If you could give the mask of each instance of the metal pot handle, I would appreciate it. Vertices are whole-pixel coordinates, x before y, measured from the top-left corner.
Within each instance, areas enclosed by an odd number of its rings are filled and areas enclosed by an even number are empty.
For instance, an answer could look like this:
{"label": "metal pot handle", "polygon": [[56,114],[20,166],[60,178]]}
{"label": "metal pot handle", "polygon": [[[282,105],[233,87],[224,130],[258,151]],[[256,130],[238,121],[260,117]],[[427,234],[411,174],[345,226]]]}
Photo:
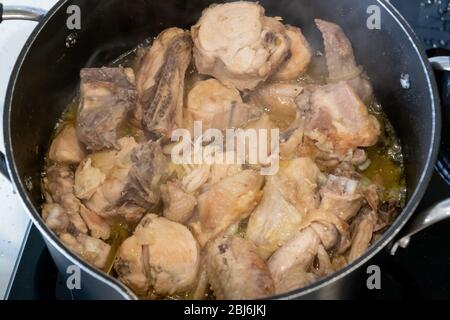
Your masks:
{"label": "metal pot handle", "polygon": [[45,16],[47,12],[42,9],[23,6],[4,6],[0,2],[0,24],[4,20],[22,20],[39,21]]}
{"label": "metal pot handle", "polygon": [[[450,198],[437,204],[426,210],[416,214],[410,219],[406,225],[400,232],[390,250],[391,255],[395,255],[399,247],[406,248],[409,244],[411,237],[421,231],[439,222],[450,218]],[[450,56],[436,56],[429,59],[431,65],[435,71],[450,72]],[[442,105],[450,105],[450,74],[446,74],[441,90],[442,101]]]}
{"label": "metal pot handle", "polygon": [[[21,6],[4,6],[0,2],[0,23],[5,20],[20,20],[39,21],[46,15],[47,11],[43,9]],[[9,181],[10,179],[6,162],[6,158],[4,154],[0,152],[0,174],[4,175]]]}

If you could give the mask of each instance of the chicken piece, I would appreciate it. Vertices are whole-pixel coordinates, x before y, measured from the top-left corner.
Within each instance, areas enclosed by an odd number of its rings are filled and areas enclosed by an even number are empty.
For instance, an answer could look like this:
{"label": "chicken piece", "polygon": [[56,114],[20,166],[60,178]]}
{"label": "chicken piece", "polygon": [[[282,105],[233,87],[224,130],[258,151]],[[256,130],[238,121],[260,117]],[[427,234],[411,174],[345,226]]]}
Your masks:
{"label": "chicken piece", "polygon": [[164,205],[164,209],[163,213],[164,217],[172,221],[184,224],[190,219],[197,204],[197,200],[193,195],[186,193],[183,189],[178,183],[174,182],[169,182],[166,184],[161,186],[161,192],[162,198]]}
{"label": "chicken piece", "polygon": [[374,145],[377,142],[380,135],[380,125],[376,118],[368,113],[367,109],[351,87],[346,82],[339,82],[339,83],[316,88],[311,95],[310,100],[310,104],[305,108],[301,109],[302,116],[305,121],[305,135],[316,142],[317,147],[322,150],[332,152],[345,157],[349,152],[351,153],[359,147],[366,147]]}
{"label": "chicken piece", "polygon": [[226,236],[218,238],[207,246],[207,271],[209,281],[217,299],[222,300],[234,300],[263,298],[272,295],[274,292],[273,282],[269,271],[265,263],[257,254],[255,246],[249,241],[236,236]]}
{"label": "chicken piece", "polygon": [[157,136],[170,137],[172,130],[182,126],[183,114],[184,83],[186,71],[192,59],[192,41],[188,32],[178,28],[170,28],[163,31],[157,38],[142,60],[141,65],[137,74],[137,87],[139,99],[138,103],[134,112],[135,121],[140,124],[148,132]]}
{"label": "chicken piece", "polygon": [[310,63],[312,58],[312,52],[311,47],[299,28],[291,26],[286,26],[286,34],[289,39],[291,43],[290,48],[290,53],[286,62],[285,62],[274,76],[274,80],[294,80],[304,74]]}
{"label": "chicken piece", "polygon": [[153,206],[158,204],[160,200],[160,185],[165,179],[167,160],[162,151],[160,144],[157,142],[150,141],[139,145],[131,152],[131,160],[132,166],[129,173],[129,182],[127,185],[121,202],[129,204],[133,204],[144,208],[149,209]]}
{"label": "chicken piece", "polygon": [[252,170],[245,170],[235,175],[226,178],[211,187],[205,192],[198,197],[198,214],[194,216],[190,225],[194,233],[202,248],[207,242],[226,230],[231,225],[247,217],[259,202],[261,194],[260,190],[264,181],[263,177],[258,173]]}
{"label": "chicken piece", "polygon": [[105,240],[109,239],[111,233],[110,226],[106,221],[95,213],[84,206],[85,205],[80,205],[80,216],[82,217],[90,231],[90,235],[95,238]]}
{"label": "chicken piece", "polygon": [[62,129],[53,141],[50,148],[48,156],[50,160],[60,164],[67,165],[74,165],[79,163],[85,158],[85,153],[83,147],[78,139],[76,129],[71,125],[67,125]]}
{"label": "chicken piece", "polygon": [[356,62],[351,42],[347,37],[341,28],[341,27],[333,23],[318,19],[315,20],[317,26],[323,35],[326,59],[329,75],[328,82],[333,83],[341,81],[346,81],[354,90],[360,98],[366,105],[370,105],[373,100],[373,88],[363,71],[362,67],[358,66]]}
{"label": "chicken piece", "polygon": [[169,295],[188,291],[193,287],[198,273],[200,258],[199,246],[189,230],[184,226],[153,214],[148,214],[141,221],[135,231],[133,236],[126,240],[119,250],[118,259],[115,266],[121,280],[140,294],[144,294],[151,286],[159,295]]}
{"label": "chicken piece", "polygon": [[209,178],[211,166],[209,165],[199,165],[187,173],[182,179],[181,183],[185,191],[192,194],[201,188]]}
{"label": "chicken piece", "polygon": [[122,243],[117,252],[117,256],[114,268],[118,275],[118,279],[134,291],[137,295],[146,296],[149,290],[150,282],[147,277],[143,257],[143,250],[141,244],[136,236],[131,236]]}
{"label": "chicken piece", "polygon": [[295,120],[297,107],[295,99],[302,93],[303,89],[300,85],[296,84],[282,83],[273,83],[262,86],[250,95],[250,103],[258,107],[269,111],[271,119],[275,119],[286,127],[288,127]]}
{"label": "chicken piece", "polygon": [[60,235],[60,238],[65,245],[72,251],[87,261],[94,266],[100,269],[105,268],[108,261],[109,254],[111,249],[110,245],[107,244],[101,240],[82,234],[75,236],[68,233]]}
{"label": "chicken piece", "polygon": [[135,105],[137,94],[134,85],[134,74],[132,69],[116,68],[107,68],[98,68],[82,69],[80,73],[81,78],[80,91],[80,103],[78,108],[77,123],[77,129],[78,137],[86,146],[88,150],[96,151],[109,148],[118,147],[117,142],[117,130],[124,121],[129,110]]}
{"label": "chicken piece", "polygon": [[144,217],[136,229],[134,234],[143,247],[144,262],[146,265],[147,275],[151,277],[151,283],[156,292],[162,295],[173,294],[177,292],[184,292],[192,288],[197,277],[200,259],[200,250],[197,242],[191,233],[185,226],[151,214]]}
{"label": "chicken piece", "polygon": [[159,143],[151,141],[138,145],[133,138],[127,137],[118,140],[120,150],[110,150],[92,154],[87,158],[91,158],[81,164],[76,173],[76,190],[85,190],[84,194],[91,195],[85,203],[88,208],[103,217],[122,216],[131,222],[137,222],[147,210],[158,204],[160,199],[160,185],[165,178],[166,159],[162,152]]}
{"label": "chicken piece", "polygon": [[365,252],[369,246],[373,236],[374,229],[376,225],[377,219],[376,213],[370,209],[362,213],[355,219],[353,228],[352,237],[352,245],[349,252],[348,257],[348,261],[351,262],[355,260],[361,256]]}
{"label": "chicken piece", "polygon": [[44,188],[46,195],[47,203],[55,203],[61,206],[65,211],[70,220],[70,224],[75,233],[87,233],[88,231],[86,224],[81,217],[79,212],[80,208],[80,202],[74,195],[74,179],[73,174],[68,167],[54,165],[48,169],[44,181]]}
{"label": "chicken piece", "polygon": [[69,217],[66,213],[65,209],[56,203],[45,203],[42,208],[42,216],[47,226],[53,231],[57,234],[65,233],[70,223]]}
{"label": "chicken piece", "polygon": [[247,226],[246,237],[256,244],[260,256],[266,259],[281,246],[295,236],[300,228],[306,215],[311,211],[316,209],[319,203],[317,195],[318,181],[321,175],[320,171],[313,161],[307,158],[301,158],[293,161],[286,167],[282,167],[277,175],[268,177],[265,185],[263,198],[258,206],[251,215]]}
{"label": "chicken piece", "polygon": [[344,221],[348,221],[358,213],[363,203],[364,199],[360,191],[358,181],[342,177],[338,177],[333,175],[329,175],[326,185],[321,189],[320,193],[322,198],[321,205],[321,210],[330,211],[334,212],[334,214]]}
{"label": "chicken piece", "polygon": [[279,278],[275,283],[275,294],[282,294],[297,290],[307,286],[316,281],[318,277],[313,273],[302,270],[303,269],[293,267],[292,269],[285,272],[282,277]]}
{"label": "chicken piece", "polygon": [[316,221],[312,223],[311,222],[310,226],[316,233],[319,237],[323,246],[326,250],[329,250],[333,248],[340,240],[340,235],[335,225],[326,221]]}
{"label": "chicken piece", "polygon": [[[100,186],[104,183],[106,176],[101,170],[97,168],[92,165],[92,161],[93,157],[87,157],[78,167],[75,173],[74,188],[74,192],[77,197],[82,200],[89,200],[94,194]],[[113,152],[107,152],[112,154]]]}
{"label": "chicken piece", "polygon": [[[310,269],[319,249],[319,245],[321,244],[319,237],[312,228],[306,228],[275,252],[268,261],[268,265],[278,293],[282,293],[286,290],[301,287],[309,283],[312,277],[305,274]],[[298,279],[293,279],[293,277],[288,274],[293,273],[299,275]],[[290,282],[283,278],[289,277]]]}
{"label": "chicken piece", "polygon": [[264,81],[275,72],[286,59],[290,49],[290,41],[282,24],[274,18],[265,17],[265,9],[256,3],[243,1],[214,5],[204,10],[201,18],[191,29],[192,36],[194,41],[194,55],[196,67],[199,73],[209,75],[217,79],[226,85],[231,85],[242,91],[246,89],[252,90],[260,83]]}
{"label": "chicken piece", "polygon": [[189,93],[187,100],[187,119],[188,127],[193,131],[194,122],[199,121],[202,125],[202,129],[206,131],[211,128],[222,130],[229,128],[241,127],[249,121],[253,116],[254,112],[250,106],[243,103],[239,91],[233,88],[228,88],[215,79],[210,79],[197,82]]}

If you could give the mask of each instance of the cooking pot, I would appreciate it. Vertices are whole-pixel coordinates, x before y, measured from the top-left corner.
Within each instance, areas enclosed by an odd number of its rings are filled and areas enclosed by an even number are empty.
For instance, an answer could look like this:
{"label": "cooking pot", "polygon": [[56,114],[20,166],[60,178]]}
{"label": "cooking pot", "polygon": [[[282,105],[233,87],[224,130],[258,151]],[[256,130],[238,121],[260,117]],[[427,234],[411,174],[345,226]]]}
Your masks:
{"label": "cooking pot", "polygon": [[[11,76],[4,106],[4,134],[6,157],[1,157],[1,171],[9,177],[32,220],[41,233],[61,274],[67,275],[68,266],[77,265],[81,271],[81,290],[73,290],[75,298],[92,299],[138,299],[133,292],[114,278],[91,266],[68,250],[46,226],[40,216],[40,207],[43,201],[40,183],[45,154],[55,125],[69,103],[77,93],[80,69],[86,67],[98,67],[109,63],[148,38],[156,36],[165,28],[174,26],[188,28],[198,20],[204,8],[217,1],[197,0],[135,0],[131,1],[113,0],[90,1],[86,0],[61,0],[47,13],[31,8],[3,7],[2,19],[28,19],[40,21],[23,48]],[[306,287],[271,298],[290,299],[329,299],[350,298],[367,276],[364,266],[383,248],[391,248],[393,252],[399,245],[406,246],[410,235],[450,214],[448,201],[419,214],[414,213],[431,177],[439,149],[441,118],[439,96],[431,66],[419,41],[408,24],[388,1],[362,0],[260,0],[269,16],[283,16],[285,23],[300,26],[313,47],[322,48],[322,37],[312,22],[314,18],[329,20],[342,26],[354,46],[357,60],[367,71],[377,96],[400,138],[404,150],[407,187],[407,204],[393,224],[361,257],[341,270]],[[432,60],[435,66],[441,69],[449,68],[448,58],[442,57]],[[73,20],[79,9],[81,14],[79,27]]]}

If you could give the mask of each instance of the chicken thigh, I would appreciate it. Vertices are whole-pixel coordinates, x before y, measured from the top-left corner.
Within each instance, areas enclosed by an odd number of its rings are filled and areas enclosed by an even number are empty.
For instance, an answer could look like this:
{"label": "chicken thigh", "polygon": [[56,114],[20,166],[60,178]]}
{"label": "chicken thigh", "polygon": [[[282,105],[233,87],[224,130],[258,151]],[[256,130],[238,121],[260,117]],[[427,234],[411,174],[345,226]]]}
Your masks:
{"label": "chicken thigh", "polygon": [[255,246],[249,241],[236,236],[224,236],[218,238],[207,246],[207,274],[212,288],[217,299],[221,300],[228,299],[232,300],[243,299],[252,299],[263,298],[274,293],[274,288],[272,279],[269,270],[264,261],[257,255]]}
{"label": "chicken thigh", "polygon": [[232,85],[241,91],[247,89],[251,90],[274,73],[287,58],[290,48],[290,41],[286,33],[285,27],[275,18],[266,17],[264,10],[258,3],[243,1],[214,5],[204,10],[201,18],[191,29],[192,36],[194,41],[194,56],[197,69],[201,74],[211,75],[227,85]]}
{"label": "chicken thigh", "polygon": [[198,244],[188,229],[184,226],[153,214],[148,214],[140,222],[133,235],[124,242],[119,250],[115,268],[121,279],[139,294],[144,295],[149,288],[153,288],[157,294],[164,295],[186,292],[192,288],[196,279],[199,267],[200,253]]}

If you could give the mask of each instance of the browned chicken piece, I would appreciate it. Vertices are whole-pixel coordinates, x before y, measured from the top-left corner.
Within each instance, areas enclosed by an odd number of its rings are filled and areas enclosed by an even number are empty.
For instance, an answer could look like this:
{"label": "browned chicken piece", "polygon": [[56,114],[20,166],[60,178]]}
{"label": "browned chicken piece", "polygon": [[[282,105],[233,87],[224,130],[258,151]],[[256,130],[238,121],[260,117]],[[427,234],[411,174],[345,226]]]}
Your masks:
{"label": "browned chicken piece", "polygon": [[124,121],[128,112],[135,105],[137,93],[134,84],[134,74],[132,69],[116,68],[104,68],[98,68],[82,69],[80,73],[81,78],[80,91],[80,103],[78,108],[77,123],[77,128],[78,138],[86,145],[87,149],[95,151],[109,148],[118,147],[117,142],[117,130]]}
{"label": "browned chicken piece", "polygon": [[66,125],[58,134],[53,141],[50,148],[48,156],[50,160],[60,164],[69,165],[74,165],[80,163],[84,159],[85,155],[84,149],[79,140],[78,139],[76,130],[73,125]]}
{"label": "browned chicken piece", "polygon": [[186,71],[192,59],[192,40],[189,33],[179,28],[170,28],[163,31],[156,39],[151,47],[141,61],[141,65],[137,74],[137,85],[139,100],[134,113],[135,120],[148,132],[157,136],[170,137],[172,130],[182,126],[183,114],[184,83]]}
{"label": "browned chicken piece", "polygon": [[80,216],[82,217],[90,231],[90,235],[95,238],[100,239],[106,240],[110,238],[110,232],[111,234],[110,226],[105,220],[94,212],[90,210],[83,205],[80,205]]}
{"label": "browned chicken piece", "polygon": [[248,121],[256,116],[256,111],[248,105],[243,103],[239,91],[234,88],[228,88],[215,79],[210,79],[197,82],[188,94],[187,102],[186,117],[187,126],[192,132],[195,121],[201,122],[203,131],[212,128],[222,130],[229,128],[235,128],[244,126]]}
{"label": "browned chicken piece", "polygon": [[242,300],[263,298],[274,293],[274,285],[269,270],[264,261],[260,258],[256,252],[256,247],[249,241],[236,236],[226,236],[218,238],[208,245],[207,250],[207,268],[208,278],[215,295],[218,300]]}
{"label": "browned chicken piece", "polygon": [[353,261],[360,257],[367,249],[370,245],[373,235],[374,230],[377,222],[377,216],[375,212],[369,209],[360,213],[353,223],[352,241],[352,245],[348,254],[348,261]]}
{"label": "browned chicken piece", "polygon": [[194,41],[194,56],[197,69],[200,73],[210,75],[226,85],[231,85],[242,91],[246,89],[252,90],[260,83],[264,81],[276,71],[289,55],[290,41],[286,33],[286,29],[283,24],[274,18],[265,17],[265,9],[256,3],[244,1],[215,5],[204,10],[201,18],[191,29],[192,36]]}
{"label": "browned chicken piece", "polygon": [[161,186],[161,194],[164,206],[164,210],[163,213],[164,217],[172,221],[184,224],[191,218],[194,210],[197,204],[196,198],[192,195],[185,192],[180,184],[175,182],[169,182]]}
{"label": "browned chicken piece", "polygon": [[317,208],[319,204],[318,191],[318,185],[321,174],[319,169],[312,160],[305,158],[301,158],[291,161],[289,165],[281,168],[277,175],[268,177],[265,185],[263,198],[250,217],[246,233],[246,237],[256,244],[260,256],[266,259],[281,246],[296,235],[306,215]]}
{"label": "browned chicken piece", "polygon": [[290,48],[290,52],[287,61],[283,63],[281,67],[278,71],[274,76],[274,80],[294,80],[296,79],[305,73],[311,61],[312,57],[312,52],[311,47],[299,28],[291,26],[286,26],[286,34],[289,39],[291,43]]}
{"label": "browned chicken piece", "polygon": [[75,183],[76,194],[85,201],[87,208],[104,217],[123,216],[128,221],[137,222],[147,210],[158,204],[160,199],[160,185],[164,176],[166,165],[166,159],[158,142],[149,141],[138,145],[132,137],[125,137],[118,140],[119,149],[100,152],[89,155],[87,159],[81,163],[76,172]]}
{"label": "browned chicken piece", "polygon": [[42,208],[42,217],[49,228],[57,234],[65,233],[68,227],[69,227],[70,221],[65,209],[56,203],[45,203]]}
{"label": "browned chicken piece", "polygon": [[255,207],[259,201],[261,196],[261,188],[264,181],[263,177],[255,171],[251,170],[245,170],[235,175],[226,178],[211,187],[205,192],[198,197],[198,213],[194,216],[190,225],[194,234],[203,248],[207,242],[226,230],[231,225],[247,217]]}
{"label": "browned chicken piece", "polygon": [[188,229],[184,226],[153,214],[148,214],[140,222],[133,235],[123,243],[119,251],[115,267],[120,279],[139,294],[145,294],[149,288],[153,288],[157,294],[164,295],[186,292],[193,288],[197,277],[200,259],[200,252],[198,244]]}
{"label": "browned chicken piece", "polygon": [[55,203],[61,206],[65,211],[70,220],[70,224],[73,228],[75,233],[87,233],[88,231],[86,224],[81,217],[79,212],[80,208],[80,202],[74,195],[74,179],[73,172],[67,167],[56,165],[52,165],[47,171],[44,181],[44,187],[47,203]]}
{"label": "browned chicken piece", "polygon": [[97,268],[101,269],[105,268],[108,261],[109,254],[111,249],[110,245],[107,244],[101,240],[88,236],[84,234],[80,234],[76,236],[68,233],[64,233],[59,237],[62,241],[68,248],[81,257]]}
{"label": "browned chicken piece", "polygon": [[340,27],[336,24],[322,20],[316,19],[315,21],[317,26],[323,35],[325,51],[329,75],[328,82],[333,83],[341,81],[345,81],[353,88],[360,98],[366,105],[370,105],[373,100],[373,88],[363,71],[362,67],[358,66],[356,62],[351,42]]}
{"label": "browned chicken piece", "polygon": [[[268,266],[274,281],[277,293],[282,293],[289,289],[298,288],[307,285],[315,278],[307,274],[308,270],[310,269],[319,249],[320,242],[320,238],[312,228],[306,228],[300,232],[293,238],[285,244],[272,255],[268,261]],[[297,277],[292,277],[292,273],[299,276]],[[285,280],[284,277],[288,277],[289,281]]]}
{"label": "browned chicken piece", "polygon": [[337,83],[316,88],[311,95],[309,104],[305,105],[300,109],[305,125],[305,135],[316,142],[316,146],[321,150],[331,152],[344,157],[358,148],[372,146],[377,142],[380,135],[380,125],[377,119],[373,116],[369,114],[367,108],[348,84],[344,82]]}

